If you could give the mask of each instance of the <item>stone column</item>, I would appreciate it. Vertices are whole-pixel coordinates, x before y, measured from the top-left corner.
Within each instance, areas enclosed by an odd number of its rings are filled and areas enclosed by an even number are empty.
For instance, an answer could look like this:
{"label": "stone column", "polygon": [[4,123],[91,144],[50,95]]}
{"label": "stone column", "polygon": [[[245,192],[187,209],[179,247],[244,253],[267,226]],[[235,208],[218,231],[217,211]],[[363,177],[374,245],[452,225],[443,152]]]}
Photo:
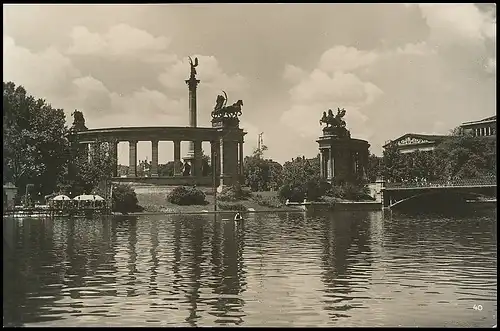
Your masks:
{"label": "stone column", "polygon": [[[185,81],[188,86],[189,94],[189,127],[197,127],[197,86],[200,82],[200,80],[197,80],[194,75],[191,75],[190,79],[186,80]],[[194,156],[195,142],[190,140],[189,144],[189,148],[187,153],[184,159],[191,161],[192,171],[194,167],[193,164],[197,162],[193,162]]]}
{"label": "stone column", "polygon": [[192,167],[192,175],[197,177],[201,177],[202,175],[202,141],[194,141],[194,167]]}
{"label": "stone column", "polygon": [[180,148],[181,142],[177,140],[175,140],[174,143],[174,176],[181,176],[182,174],[180,167]]}
{"label": "stone column", "polygon": [[219,151],[218,162],[219,168],[218,166],[220,179],[218,190],[220,192],[222,191],[224,184],[224,144],[223,137],[221,137],[219,141]]}
{"label": "stone column", "polygon": [[320,165],[320,178],[325,178],[324,173],[324,158],[322,149],[320,149],[319,157]]}
{"label": "stone column", "polygon": [[129,164],[128,177],[136,177],[137,175],[137,142],[136,140],[133,140],[129,141]]}
{"label": "stone column", "polygon": [[110,154],[113,164],[113,171],[112,176],[114,177],[118,177],[118,143],[120,143],[116,140],[108,141]]}
{"label": "stone column", "polygon": [[158,147],[159,141],[157,140],[153,140],[151,141],[152,147],[152,154],[151,173],[151,177],[158,177]]}
{"label": "stone column", "polygon": [[334,157],[332,149],[332,147],[330,147],[329,150],[329,167],[328,171],[330,175],[329,177],[330,181],[331,179],[332,181],[335,176],[334,169]]}
{"label": "stone column", "polygon": [[[239,172],[240,178],[243,178],[244,172],[244,163],[243,142],[239,142]],[[240,180],[241,182],[241,179]]]}

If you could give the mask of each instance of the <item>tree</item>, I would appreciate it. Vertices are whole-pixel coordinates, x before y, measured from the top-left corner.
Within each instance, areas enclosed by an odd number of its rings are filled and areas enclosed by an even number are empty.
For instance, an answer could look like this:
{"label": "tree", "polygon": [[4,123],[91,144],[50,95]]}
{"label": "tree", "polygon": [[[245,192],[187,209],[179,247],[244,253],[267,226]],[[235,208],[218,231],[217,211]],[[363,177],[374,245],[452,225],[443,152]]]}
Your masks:
{"label": "tree", "polygon": [[65,125],[65,115],[63,109],[54,109],[42,99],[35,100],[32,96],[28,95],[26,90],[21,86],[16,87],[13,82],[3,82],[4,156],[4,168],[3,177],[4,183],[8,181],[13,182],[18,188],[23,188],[30,183],[34,184],[35,190],[43,195],[53,192],[61,181],[69,156],[69,146],[66,137],[67,129]]}
{"label": "tree", "polygon": [[88,155],[85,149],[83,152],[79,152],[69,166],[74,168],[74,171],[68,171],[67,180],[67,185],[70,189],[71,194],[75,195],[84,194],[89,194],[96,190],[104,181],[111,179],[113,172],[113,167],[114,163],[109,152],[109,146],[106,142],[100,141],[95,142],[90,150]]}
{"label": "tree", "polygon": [[403,171],[404,167],[402,158],[401,154],[398,149],[396,144],[391,143],[383,150],[383,168],[382,172],[385,180],[391,182],[399,182],[403,180],[404,175]]}
{"label": "tree", "polygon": [[368,163],[366,171],[366,175],[367,179],[371,182],[376,182],[377,178],[382,176],[383,170],[383,158],[377,156],[373,154],[370,154],[368,158]]}
{"label": "tree", "polygon": [[244,171],[245,185],[250,187],[252,191],[267,191],[271,189],[277,189],[281,186],[282,178],[281,180],[282,167],[279,163],[270,159],[262,159],[263,153],[267,148],[264,144],[260,149],[258,147],[251,156],[244,157]]}
{"label": "tree", "polygon": [[289,199],[292,201],[298,201],[302,200],[307,196],[308,199],[313,201],[324,195],[327,189],[330,185],[326,183],[326,181],[320,177],[320,167],[319,154],[317,157],[310,159],[306,159],[304,156],[296,158],[291,161],[286,162],[283,166],[282,179],[283,177],[283,183],[279,193],[281,199]]}

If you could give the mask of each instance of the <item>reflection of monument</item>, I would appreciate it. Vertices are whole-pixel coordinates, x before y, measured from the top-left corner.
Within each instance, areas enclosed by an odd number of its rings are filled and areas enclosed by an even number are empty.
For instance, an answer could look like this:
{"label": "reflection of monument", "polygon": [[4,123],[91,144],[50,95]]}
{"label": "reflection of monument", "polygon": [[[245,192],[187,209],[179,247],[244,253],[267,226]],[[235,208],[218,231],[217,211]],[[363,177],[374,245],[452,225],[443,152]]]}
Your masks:
{"label": "reflection of monument", "polygon": [[364,178],[368,161],[368,149],[370,145],[365,140],[355,139],[351,138],[349,130],[346,129],[346,123],[343,118],[347,112],[343,109],[338,109],[336,116],[331,109],[327,112],[323,112],[323,116],[320,120],[320,124],[324,123],[326,126],[323,130],[323,135],[318,140],[320,152],[320,175],[331,183],[352,182]]}

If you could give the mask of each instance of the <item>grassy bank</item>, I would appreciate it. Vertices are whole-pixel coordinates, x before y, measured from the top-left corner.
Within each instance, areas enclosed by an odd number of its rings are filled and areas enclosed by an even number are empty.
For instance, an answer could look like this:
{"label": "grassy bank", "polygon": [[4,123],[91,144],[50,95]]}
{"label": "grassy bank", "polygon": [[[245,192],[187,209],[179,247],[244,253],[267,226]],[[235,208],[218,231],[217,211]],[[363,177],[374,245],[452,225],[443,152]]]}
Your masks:
{"label": "grassy bank", "polygon": [[[136,193],[140,205],[144,208],[144,212],[161,213],[193,213],[205,211],[214,211],[214,197],[212,192],[205,191],[206,197],[206,205],[199,205],[181,206],[170,203],[167,199],[167,192],[146,192],[142,190]],[[276,202],[277,198],[277,192],[255,192],[247,199],[234,202],[219,202],[228,207],[227,211],[235,211],[238,209],[238,205],[243,205],[247,210],[252,209],[256,211],[283,210],[295,211],[298,209],[281,204],[269,204],[263,205],[261,201],[271,201]],[[221,210],[221,208],[216,209]]]}

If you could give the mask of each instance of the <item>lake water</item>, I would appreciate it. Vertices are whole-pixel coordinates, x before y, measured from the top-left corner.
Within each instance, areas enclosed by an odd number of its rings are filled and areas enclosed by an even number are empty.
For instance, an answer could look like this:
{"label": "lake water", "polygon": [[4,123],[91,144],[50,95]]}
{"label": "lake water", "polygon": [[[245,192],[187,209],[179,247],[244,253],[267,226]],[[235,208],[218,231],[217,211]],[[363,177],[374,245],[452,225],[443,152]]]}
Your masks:
{"label": "lake water", "polygon": [[450,216],[436,215],[410,215],[376,212],[339,212],[328,214],[283,213],[250,215],[241,226],[212,215],[174,215],[90,219],[17,220],[3,218],[4,266],[3,319],[4,326],[246,326],[423,326],[491,327],[497,321],[497,231],[495,210]]}

